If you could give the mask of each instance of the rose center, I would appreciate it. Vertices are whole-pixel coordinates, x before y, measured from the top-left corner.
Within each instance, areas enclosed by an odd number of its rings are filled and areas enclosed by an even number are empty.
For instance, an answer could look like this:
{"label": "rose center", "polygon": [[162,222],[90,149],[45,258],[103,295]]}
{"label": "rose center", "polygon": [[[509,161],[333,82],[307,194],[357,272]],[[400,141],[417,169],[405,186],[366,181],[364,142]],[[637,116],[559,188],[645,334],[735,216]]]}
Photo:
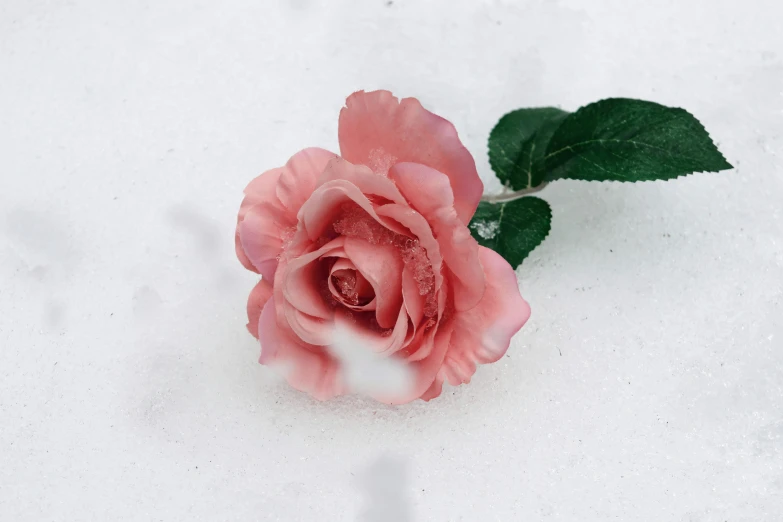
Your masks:
{"label": "rose center", "polygon": [[331,273],[331,285],[334,292],[338,293],[335,296],[346,304],[353,306],[363,306],[369,303],[374,297],[373,289],[367,280],[357,271],[353,269],[339,269]]}

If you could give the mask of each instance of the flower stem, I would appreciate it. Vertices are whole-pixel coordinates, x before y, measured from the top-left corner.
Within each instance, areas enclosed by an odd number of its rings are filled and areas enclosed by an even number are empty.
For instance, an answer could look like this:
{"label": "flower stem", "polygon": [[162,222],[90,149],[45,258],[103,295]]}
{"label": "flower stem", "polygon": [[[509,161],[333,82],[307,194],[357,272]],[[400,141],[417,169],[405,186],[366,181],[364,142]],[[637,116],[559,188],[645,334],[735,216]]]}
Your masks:
{"label": "flower stem", "polygon": [[482,196],[481,201],[491,203],[502,203],[512,201],[520,198],[524,196],[538,192],[545,188],[548,183],[546,182],[537,186],[528,188],[513,192],[508,192],[495,195],[486,195]]}

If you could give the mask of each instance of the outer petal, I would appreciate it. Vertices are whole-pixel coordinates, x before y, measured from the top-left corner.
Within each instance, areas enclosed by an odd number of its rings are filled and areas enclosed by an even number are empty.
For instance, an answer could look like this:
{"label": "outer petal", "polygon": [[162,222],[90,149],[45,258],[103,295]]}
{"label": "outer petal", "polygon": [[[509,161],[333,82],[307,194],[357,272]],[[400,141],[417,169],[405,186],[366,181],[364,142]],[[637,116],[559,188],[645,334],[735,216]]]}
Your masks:
{"label": "outer petal", "polygon": [[441,384],[437,381],[439,372],[446,353],[449,348],[449,342],[454,334],[451,325],[447,325],[439,329],[434,338],[432,351],[427,358],[408,364],[414,375],[414,385],[408,395],[395,397],[377,397],[378,400],[394,404],[403,404],[419,398],[429,400],[440,394]]}
{"label": "outer petal", "polygon": [[444,318],[446,303],[449,293],[449,289],[444,281],[444,286],[438,294],[437,299],[437,318],[428,319],[421,323],[410,342],[398,354],[410,362],[422,361],[431,356],[435,347],[434,343],[445,328],[453,329],[453,322]]}
{"label": "outer petal", "polygon": [[333,335],[333,326],[332,322],[317,317],[311,316],[289,305],[284,307],[284,312],[287,324],[300,340],[308,344],[315,346],[324,346],[331,342]]}
{"label": "outer petal", "polygon": [[389,174],[412,207],[422,214],[430,225],[439,245],[445,263],[454,276],[451,282],[455,294],[454,301],[457,311],[472,309],[482,298],[484,291],[484,272],[479,260],[479,245],[471,235],[464,223],[458,219],[453,208],[454,200],[448,178],[444,174],[424,165],[413,163],[399,163],[390,170]]}
{"label": "outer petal", "polygon": [[445,210],[453,208],[454,204],[454,196],[448,179],[446,175],[430,167],[419,163],[401,162],[392,167],[389,172],[389,176],[410,204],[414,208],[429,220]]}
{"label": "outer petal", "polygon": [[483,184],[479,178],[473,158],[460,141],[456,130],[450,122],[428,111],[415,98],[407,98],[399,102],[389,91],[376,91],[367,93],[360,91],[349,96],[339,118],[339,139],[342,156],[351,162],[369,166],[375,172],[385,174],[393,164],[400,162],[413,162],[427,165],[447,175],[455,197],[455,208],[460,219],[467,224],[475,212],[483,191]]}
{"label": "outer petal", "polygon": [[282,173],[285,168],[277,168],[265,172],[255,178],[248,184],[244,190],[245,197],[241,203],[238,218],[238,222],[242,221],[249,210],[260,205],[270,205],[277,209],[282,209],[282,205],[276,195],[276,186]]}
{"label": "outer petal", "polygon": [[329,161],[338,157],[333,153],[320,148],[312,147],[299,152],[290,159],[282,170],[279,181],[276,187],[276,195],[282,204],[294,217],[301,207],[314,191],[318,177],[323,173]]}
{"label": "outer petal", "polygon": [[500,255],[488,248],[480,247],[479,256],[485,271],[487,285],[485,293],[480,303],[469,311],[457,313],[453,318],[454,332],[443,366],[443,371],[449,382],[453,385],[469,382],[476,369],[476,365],[495,362],[505,354],[509,346],[511,337],[524,325],[530,315],[530,307],[520,294],[516,277],[513,269]]}
{"label": "outer petal", "polygon": [[443,379],[438,375],[430,387],[421,395],[420,399],[428,402],[429,401],[440,396],[442,392],[443,383]]}
{"label": "outer petal", "polygon": [[254,337],[258,338],[258,322],[263,308],[272,295],[272,286],[268,281],[261,279],[251,292],[248,299],[247,308],[248,322],[247,327],[249,331]]}
{"label": "outer petal", "polygon": [[[253,271],[260,273],[265,279],[272,280],[278,263],[278,257],[282,251],[284,238],[287,228],[280,218],[285,217],[271,206],[265,205],[259,205],[248,210],[237,226],[237,236],[241,252],[250,263]],[[240,260],[244,259],[240,255]]]}
{"label": "outer petal", "polygon": [[267,171],[253,179],[244,190],[245,196],[240,206],[237,222],[237,226],[235,236],[235,242],[236,254],[240,261],[247,269],[255,272],[259,272],[247,255],[240,239],[240,227],[248,212],[252,209],[262,206],[267,206],[271,214],[282,215],[282,206],[276,196],[275,192],[275,188],[283,168],[278,168]]}
{"label": "outer petal", "polygon": [[317,347],[308,347],[296,339],[285,329],[278,325],[275,312],[275,297],[268,300],[262,311],[258,325],[259,338],[261,346],[260,364],[279,366],[292,387],[310,394],[321,401],[344,393],[340,377],[338,363],[326,351]]}
{"label": "outer petal", "polygon": [[[303,149],[292,157],[285,166],[265,172],[251,181],[245,189],[245,197],[241,204],[238,216],[235,240],[237,256],[244,266],[250,270],[262,273],[267,271],[267,277],[271,278],[277,264],[274,260],[281,251],[285,236],[296,224],[296,215],[302,205],[314,190],[316,180],[323,171],[327,163],[336,156],[326,150],[315,148]],[[254,223],[244,223],[251,218]]]}

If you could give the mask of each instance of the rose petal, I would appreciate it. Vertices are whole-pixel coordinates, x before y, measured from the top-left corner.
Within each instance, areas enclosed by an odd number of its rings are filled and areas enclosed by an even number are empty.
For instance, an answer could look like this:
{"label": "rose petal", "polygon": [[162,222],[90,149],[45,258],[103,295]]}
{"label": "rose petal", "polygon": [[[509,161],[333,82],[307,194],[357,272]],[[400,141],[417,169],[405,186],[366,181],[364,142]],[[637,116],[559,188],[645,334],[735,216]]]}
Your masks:
{"label": "rose petal", "polygon": [[395,164],[389,171],[389,177],[395,184],[410,205],[429,220],[435,218],[437,213],[452,209],[454,205],[454,196],[448,178],[445,174],[423,164],[406,162]]}
{"label": "rose petal", "polygon": [[404,303],[408,314],[416,330],[423,317],[425,302],[425,296],[421,295],[419,291],[418,285],[410,268],[406,266],[402,274],[402,294]]}
{"label": "rose petal", "polygon": [[330,228],[334,227],[335,223],[343,211],[345,203],[353,203],[366,212],[368,216],[392,232],[404,234],[405,230],[392,220],[384,219],[377,215],[373,205],[369,200],[356,186],[346,180],[332,180],[318,187],[311,197],[302,207],[299,214],[299,218],[305,232],[311,241],[315,241],[320,237]]}
{"label": "rose petal", "polygon": [[284,283],[288,270],[288,262],[285,255],[280,258],[278,269],[276,270],[272,286],[273,288],[273,298],[276,304],[275,311],[278,324],[282,325],[287,324],[287,320],[285,316],[285,307],[287,303],[283,290],[285,285]]}
{"label": "rose petal", "polygon": [[431,400],[440,396],[442,392],[443,382],[443,378],[436,378],[428,390],[423,393],[419,398],[427,402]]}
{"label": "rose petal", "polygon": [[429,261],[433,270],[435,281],[435,292],[442,286],[443,278],[441,271],[443,261],[438,244],[429,225],[422,215],[406,205],[388,204],[380,207],[376,210],[378,216],[391,219],[405,227],[404,234],[411,235],[417,239],[426,252]]}
{"label": "rose petal", "polygon": [[322,346],[330,344],[332,340],[333,330],[333,326],[331,322],[320,318],[309,315],[289,305],[285,305],[284,311],[287,322],[290,328],[299,339],[308,344],[316,346]]}
{"label": "rose petal", "polygon": [[267,280],[261,279],[256,285],[251,292],[248,299],[247,308],[248,322],[247,327],[250,333],[256,338],[258,338],[258,323],[263,307],[272,295],[272,286]]}
{"label": "rose petal", "polygon": [[[334,298],[344,306],[355,311],[376,311],[377,301],[374,294],[374,290],[371,285],[356,267],[351,260],[344,258],[340,258],[335,262],[330,271],[328,279],[328,287]],[[333,278],[341,273],[352,273],[355,280],[355,285],[353,290],[358,298],[363,298],[367,301],[364,305],[352,304],[346,300],[344,294],[334,286]]]}
{"label": "rose petal", "polygon": [[[245,189],[245,197],[240,206],[235,237],[235,245],[237,256],[242,264],[250,270],[258,272],[262,270],[267,273],[267,277],[271,279],[277,264],[273,259],[281,253],[284,237],[296,224],[296,216],[301,206],[314,189],[316,179],[323,171],[326,165],[336,155],[322,149],[310,148],[303,150],[292,156],[284,167],[270,170],[253,179]],[[242,225],[252,213],[254,223]]]}
{"label": "rose petal", "polygon": [[375,173],[368,167],[364,165],[355,165],[340,157],[336,157],[328,163],[317,181],[317,187],[330,181],[337,180],[345,180],[356,186],[363,194],[379,196],[393,203],[405,204],[405,199],[391,180]]}
{"label": "rose petal", "polygon": [[320,285],[325,283],[326,274],[316,260],[333,251],[344,248],[345,238],[338,237],[320,248],[296,258],[288,260],[281,286],[283,294],[287,302],[300,311],[312,316],[323,319],[330,319],[332,315],[332,309],[326,304],[320,291]]}
{"label": "rose petal", "polygon": [[309,348],[293,337],[278,325],[275,312],[275,299],[274,297],[265,304],[259,319],[258,329],[261,348],[260,363],[266,365],[274,365],[281,368],[286,379],[292,387],[310,394],[321,401],[343,393],[338,364],[325,350],[314,347]]}
{"label": "rose petal", "polygon": [[450,280],[454,293],[454,307],[458,312],[468,310],[477,305],[484,295],[486,285],[484,272],[479,261],[479,246],[466,227],[461,225],[454,227],[437,227],[438,240],[445,263],[452,275]]}
{"label": "rose petal", "polygon": [[372,286],[375,292],[376,302],[376,318],[379,325],[383,328],[390,328],[394,325],[402,303],[402,290],[401,285],[402,273],[404,265],[399,252],[393,245],[374,245],[360,239],[350,238],[344,238],[344,249],[348,257]]}
{"label": "rose petal", "polygon": [[338,311],[335,315],[335,326],[337,331],[341,330],[348,332],[353,336],[368,350],[380,355],[388,356],[392,355],[401,349],[406,338],[408,329],[408,317],[405,310],[402,306],[398,311],[393,327],[390,332],[385,335],[378,331],[369,329],[366,325],[361,324],[356,321],[355,317],[345,311]]}
{"label": "rose petal", "polygon": [[245,196],[240,206],[238,217],[238,221],[242,220],[247,211],[259,205],[270,205],[276,209],[283,209],[282,204],[277,197],[276,192],[276,187],[284,168],[276,168],[265,172],[255,178],[248,184],[244,190]]}
{"label": "rose petal", "polygon": [[244,190],[245,196],[242,202],[238,213],[237,226],[235,236],[235,247],[237,256],[241,263],[249,270],[258,272],[258,268],[256,268],[245,252],[240,237],[240,226],[248,211],[259,205],[273,205],[272,211],[273,215],[282,213],[281,205],[275,194],[275,187],[283,169],[280,168],[267,171],[253,179]]}
{"label": "rose petal", "polygon": [[241,242],[239,234],[239,227],[237,226],[235,233],[235,252],[241,264],[247,269],[254,272],[258,273],[258,269],[254,267],[252,263],[245,253],[243,248]]}
{"label": "rose petal", "polygon": [[444,262],[454,276],[451,280],[454,296],[455,308],[459,311],[471,309],[479,302],[484,292],[484,273],[479,260],[479,246],[463,222],[458,219],[452,206],[453,197],[448,178],[443,174],[427,166],[413,163],[399,163],[390,170],[389,174],[412,207],[422,214],[429,224],[439,245]]}
{"label": "rose petal", "polygon": [[438,294],[438,303],[437,316],[432,318],[428,318],[418,325],[415,335],[409,344],[405,345],[403,350],[400,351],[399,355],[405,357],[407,361],[412,362],[421,361],[430,355],[434,347],[434,338],[440,327],[440,323],[443,319],[447,300],[449,293],[449,289],[444,281],[444,285]]}
{"label": "rose petal", "polygon": [[419,398],[431,399],[440,394],[440,387],[437,381],[438,375],[452,336],[452,325],[445,325],[437,331],[434,337],[432,351],[429,357],[408,365],[414,376],[414,385],[408,394],[395,397],[377,397],[379,401],[395,404],[403,404]]}
{"label": "rose petal", "polygon": [[429,356],[433,348],[434,337],[437,331],[434,319],[428,319],[422,324],[420,324],[407,344],[403,348],[398,355],[405,358],[409,362],[419,361]]}
{"label": "rose petal", "polygon": [[338,131],[341,153],[344,158],[353,163],[367,165],[376,173],[385,174],[393,164],[401,162],[414,162],[430,166],[448,176],[455,198],[455,207],[458,215],[464,224],[468,223],[475,212],[483,192],[483,184],[479,178],[473,158],[460,141],[456,130],[450,122],[428,111],[415,98],[407,98],[399,102],[389,91],[359,92],[350,95],[340,114]]}
{"label": "rose petal", "polygon": [[282,250],[284,231],[284,224],[279,221],[280,214],[275,213],[265,205],[259,205],[248,210],[238,225],[237,229],[240,246],[247,259],[255,270],[268,280],[272,280],[278,263],[278,258]]}
{"label": "rose petal", "polygon": [[301,207],[314,191],[318,177],[323,173],[328,163],[337,156],[333,153],[320,148],[313,147],[302,150],[289,159],[282,171],[276,187],[276,196],[285,208],[295,217]]}
{"label": "rose petal", "polygon": [[443,370],[449,382],[453,385],[469,382],[476,369],[476,364],[484,364],[498,361],[506,352],[512,337],[525,323],[530,315],[530,307],[520,294],[514,270],[500,255],[488,248],[480,247],[479,256],[485,272],[487,286],[483,297],[479,304],[471,310],[456,313],[453,320],[454,330],[449,349],[444,361]]}

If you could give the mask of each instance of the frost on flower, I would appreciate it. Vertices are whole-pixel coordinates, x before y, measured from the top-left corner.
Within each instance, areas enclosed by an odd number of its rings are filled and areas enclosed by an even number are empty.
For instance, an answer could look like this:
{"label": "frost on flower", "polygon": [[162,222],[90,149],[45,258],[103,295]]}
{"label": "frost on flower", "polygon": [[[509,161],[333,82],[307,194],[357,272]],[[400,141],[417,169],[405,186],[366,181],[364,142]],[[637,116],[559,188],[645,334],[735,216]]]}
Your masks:
{"label": "frost on flower", "polygon": [[497,234],[499,229],[500,223],[497,221],[475,221],[470,225],[478,234],[482,239],[488,240],[494,238]]}

